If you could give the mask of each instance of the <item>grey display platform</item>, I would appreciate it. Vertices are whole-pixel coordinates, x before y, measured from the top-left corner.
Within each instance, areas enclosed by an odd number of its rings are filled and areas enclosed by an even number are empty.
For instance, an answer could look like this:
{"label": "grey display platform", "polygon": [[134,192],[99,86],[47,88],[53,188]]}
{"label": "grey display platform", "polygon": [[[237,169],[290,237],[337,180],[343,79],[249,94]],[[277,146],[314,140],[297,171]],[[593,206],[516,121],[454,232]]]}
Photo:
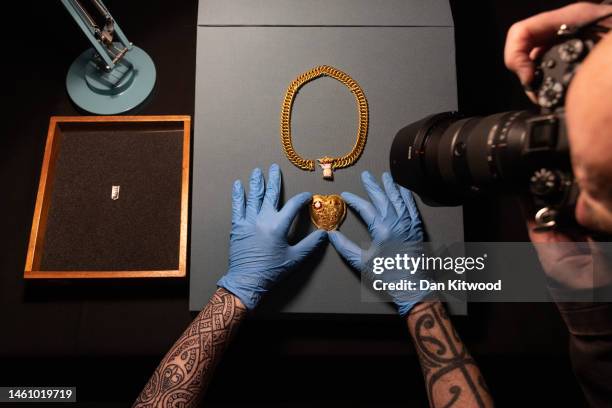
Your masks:
{"label": "grey display platform", "polygon": [[[350,191],[365,197],[359,175],[364,170],[370,170],[378,177],[388,169],[389,148],[396,132],[402,127],[431,113],[457,109],[453,23],[448,2],[440,0],[329,0],[200,0],[197,30],[197,59],[190,264],[190,310],[200,310],[215,289],[217,279],[226,272],[231,213],[231,189],[233,180],[241,179],[246,183],[253,167],[266,169],[273,161],[280,165],[283,175],[283,201],[301,191],[326,194]],[[322,64],[334,66],[350,74],[364,89],[370,108],[370,123],[367,146],[360,160],[352,167],[336,171],[334,182],[322,180],[320,171],[308,172],[296,168],[286,159],[280,143],[279,124],[281,105],[287,86],[299,74]],[[308,313],[396,313],[388,304],[363,302],[358,278],[329,245],[278,287],[263,306],[263,310]],[[295,101],[292,128],[295,148],[303,157],[314,158],[344,154],[354,143],[357,124],[357,114],[352,94],[340,83],[330,78],[321,78],[303,87]],[[418,202],[431,241],[441,244],[463,241],[462,208],[430,208]],[[352,211],[340,230],[364,246],[368,243],[368,232]],[[296,238],[304,236],[311,228],[306,211],[296,223]]]}

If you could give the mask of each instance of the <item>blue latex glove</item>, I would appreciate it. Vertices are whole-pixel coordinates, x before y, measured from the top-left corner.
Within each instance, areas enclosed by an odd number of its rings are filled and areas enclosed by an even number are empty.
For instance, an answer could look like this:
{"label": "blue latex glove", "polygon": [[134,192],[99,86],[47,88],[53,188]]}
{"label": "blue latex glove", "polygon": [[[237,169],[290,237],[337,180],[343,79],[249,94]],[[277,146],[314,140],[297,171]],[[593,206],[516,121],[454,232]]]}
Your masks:
{"label": "blue latex glove", "polygon": [[249,192],[245,207],[245,193],[240,180],[234,182],[232,196],[232,227],[230,235],[229,271],[216,283],[237,296],[249,310],[255,308],[263,295],[288,272],[313,252],[315,248],[327,239],[327,231],[319,230],[315,231],[293,246],[288,244],[287,235],[293,221],[300,209],[311,200],[313,194],[304,192],[297,195],[288,200],[281,210],[277,210],[281,186],[281,175],[278,165],[274,164],[270,167],[267,187],[265,187],[262,171],[258,168],[253,171],[250,179]]}
{"label": "blue latex glove", "polygon": [[[354,268],[362,273],[362,277],[370,280],[375,276],[369,264],[374,257],[389,255],[391,251],[404,247],[409,248],[419,247],[418,243],[423,242],[423,230],[419,212],[411,192],[404,188],[396,185],[389,173],[383,173],[382,178],[384,191],[379,185],[371,174],[367,171],[362,173],[362,181],[371,203],[354,194],[347,192],[342,193],[342,197],[352,209],[356,211],[366,224],[372,239],[369,249],[363,250],[341,233],[337,231],[329,232],[329,239],[340,255]],[[399,313],[403,316],[407,314],[413,306],[424,298],[428,292],[419,291],[410,293],[389,291],[388,293],[398,308]],[[407,270],[404,278],[415,279]]]}

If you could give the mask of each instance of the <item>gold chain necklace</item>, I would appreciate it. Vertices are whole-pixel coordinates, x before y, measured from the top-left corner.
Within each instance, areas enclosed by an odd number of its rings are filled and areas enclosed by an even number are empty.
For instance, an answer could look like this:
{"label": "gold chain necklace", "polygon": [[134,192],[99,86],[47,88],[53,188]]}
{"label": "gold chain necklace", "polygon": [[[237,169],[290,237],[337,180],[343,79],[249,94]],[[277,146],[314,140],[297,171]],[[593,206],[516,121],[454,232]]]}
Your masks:
{"label": "gold chain necklace", "polygon": [[294,149],[291,136],[291,113],[295,96],[301,87],[307,83],[322,76],[327,76],[335,79],[345,85],[354,94],[359,114],[359,121],[356,141],[351,151],[342,157],[335,157],[325,156],[317,160],[323,171],[323,179],[333,179],[333,170],[350,166],[355,163],[363,151],[367,138],[369,115],[367,100],[361,87],[347,74],[331,66],[320,65],[298,76],[289,86],[286,92],[282,107],[280,129],[282,146],[290,162],[300,169],[311,171],[315,170],[315,161],[310,159],[304,159]]}

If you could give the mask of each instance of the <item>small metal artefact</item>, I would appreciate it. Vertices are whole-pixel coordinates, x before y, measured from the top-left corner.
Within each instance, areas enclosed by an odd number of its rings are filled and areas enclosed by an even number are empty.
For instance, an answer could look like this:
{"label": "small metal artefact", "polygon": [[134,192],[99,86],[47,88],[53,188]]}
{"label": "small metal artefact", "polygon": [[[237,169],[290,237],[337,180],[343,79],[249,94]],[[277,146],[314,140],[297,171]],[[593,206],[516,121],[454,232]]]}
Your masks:
{"label": "small metal artefact", "polygon": [[113,185],[112,188],[111,195],[111,199],[114,200],[118,200],[119,198],[120,189],[120,185]]}

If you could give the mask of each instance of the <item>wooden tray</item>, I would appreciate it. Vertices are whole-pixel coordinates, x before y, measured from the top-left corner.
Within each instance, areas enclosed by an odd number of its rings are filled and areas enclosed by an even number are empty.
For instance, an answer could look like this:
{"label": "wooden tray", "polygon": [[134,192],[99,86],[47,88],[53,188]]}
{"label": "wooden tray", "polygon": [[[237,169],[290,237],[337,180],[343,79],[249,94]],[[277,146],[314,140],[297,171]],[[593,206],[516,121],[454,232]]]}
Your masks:
{"label": "wooden tray", "polygon": [[186,116],[89,116],[85,117],[52,117],[49,126],[24,275],[25,279],[56,278],[129,278],[184,277],[186,272],[191,117]]}

